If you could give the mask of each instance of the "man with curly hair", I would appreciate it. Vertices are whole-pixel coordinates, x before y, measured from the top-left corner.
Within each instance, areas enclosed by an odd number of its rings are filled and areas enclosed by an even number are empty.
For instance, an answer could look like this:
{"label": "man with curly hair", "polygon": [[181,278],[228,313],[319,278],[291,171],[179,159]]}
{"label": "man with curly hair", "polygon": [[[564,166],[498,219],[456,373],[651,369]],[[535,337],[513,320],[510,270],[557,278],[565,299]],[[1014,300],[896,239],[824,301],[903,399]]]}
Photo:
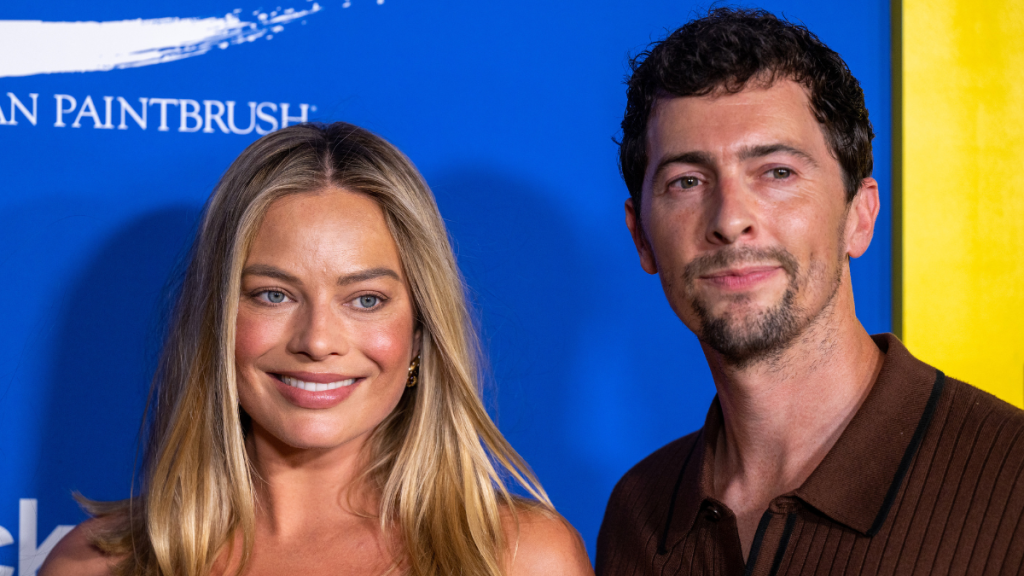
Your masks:
{"label": "man with curly hair", "polygon": [[893,334],[869,335],[856,317],[849,261],[868,250],[880,206],[878,186],[872,176],[871,128],[861,88],[842,59],[805,28],[762,11],[721,8],[683,26],[634,60],[620,145],[620,167],[627,186],[626,220],[645,272],[658,275],[673,311],[698,336],[718,390],[703,427],[651,454],[623,477],[611,496],[598,540],[597,573],[602,576],[645,574],[1020,574],[1024,547],[1024,412],[915,359]]}

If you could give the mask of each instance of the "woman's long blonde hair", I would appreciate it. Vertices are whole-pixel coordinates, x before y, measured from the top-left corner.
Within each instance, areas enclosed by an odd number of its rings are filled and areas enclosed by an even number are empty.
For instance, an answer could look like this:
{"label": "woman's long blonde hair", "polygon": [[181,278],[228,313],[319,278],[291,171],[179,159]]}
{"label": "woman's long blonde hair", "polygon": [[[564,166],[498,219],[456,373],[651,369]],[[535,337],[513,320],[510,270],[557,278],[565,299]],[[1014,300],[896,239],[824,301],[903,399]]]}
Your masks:
{"label": "woman's long blonde hair", "polygon": [[550,503],[539,483],[489,418],[480,399],[477,340],[467,308],[462,282],[435,199],[411,162],[392,145],[366,130],[341,122],[329,125],[302,124],[271,133],[249,146],[228,169],[209,200],[193,248],[153,384],[141,493],[120,503],[85,502],[91,513],[109,518],[110,529],[97,536],[96,544],[107,553],[124,557],[115,570],[122,575],[205,576],[239,531],[242,536],[242,567],[248,562],[254,542],[255,495],[238,401],[234,353],[241,270],[259,226],[270,204],[283,196],[334,186],[368,195],[380,205],[399,252],[415,306],[421,336],[419,385],[407,389],[395,410],[374,431],[367,445],[368,466],[364,477],[380,498],[379,520],[384,534],[397,529],[400,568],[418,576],[459,574],[497,576],[505,573],[505,535],[502,529],[502,508],[518,506],[503,482],[511,477],[549,511]]}

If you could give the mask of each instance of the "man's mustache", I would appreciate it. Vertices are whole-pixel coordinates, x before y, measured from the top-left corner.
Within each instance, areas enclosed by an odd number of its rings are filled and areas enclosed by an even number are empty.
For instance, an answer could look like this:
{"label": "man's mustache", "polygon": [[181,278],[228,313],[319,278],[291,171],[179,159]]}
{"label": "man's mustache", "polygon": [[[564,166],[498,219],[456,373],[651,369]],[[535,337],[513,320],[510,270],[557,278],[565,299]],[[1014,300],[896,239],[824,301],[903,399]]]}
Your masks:
{"label": "man's mustache", "polygon": [[698,257],[685,266],[683,273],[684,280],[688,283],[692,283],[699,277],[744,264],[779,264],[791,278],[796,278],[799,266],[794,256],[782,247],[762,248],[748,247],[728,248],[702,255]]}

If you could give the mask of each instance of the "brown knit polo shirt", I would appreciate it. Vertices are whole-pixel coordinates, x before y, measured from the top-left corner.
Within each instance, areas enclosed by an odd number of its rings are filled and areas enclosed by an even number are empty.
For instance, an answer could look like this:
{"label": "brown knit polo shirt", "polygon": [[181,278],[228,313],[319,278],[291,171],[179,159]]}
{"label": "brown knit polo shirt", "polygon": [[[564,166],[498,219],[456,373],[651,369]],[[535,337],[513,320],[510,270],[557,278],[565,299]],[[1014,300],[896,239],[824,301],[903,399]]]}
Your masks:
{"label": "brown knit polo shirt", "polygon": [[895,336],[888,334],[873,337],[881,349],[887,353],[877,380],[864,403],[820,465],[799,489],[775,498],[759,523],[746,566],[743,560],[734,514],[712,494],[715,440],[722,423],[721,409],[716,398],[701,430],[668,444],[635,466],[619,482],[611,496],[598,539],[596,566],[598,576],[661,575],[998,575],[1022,574],[1024,543],[1024,412],[982,391],[951,378],[915,359]]}

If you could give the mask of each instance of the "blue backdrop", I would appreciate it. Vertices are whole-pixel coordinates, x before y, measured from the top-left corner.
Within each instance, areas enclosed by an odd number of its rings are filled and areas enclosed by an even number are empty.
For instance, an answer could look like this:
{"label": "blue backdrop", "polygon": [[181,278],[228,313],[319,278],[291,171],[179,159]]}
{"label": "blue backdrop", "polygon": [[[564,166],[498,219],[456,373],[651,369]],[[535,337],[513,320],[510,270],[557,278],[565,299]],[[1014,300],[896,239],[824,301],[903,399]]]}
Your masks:
{"label": "blue backdrop", "polygon": [[[37,547],[57,527],[85,519],[69,495],[73,489],[98,500],[127,497],[135,461],[138,429],[158,342],[160,315],[171,274],[188,245],[201,205],[230,161],[259,134],[230,134],[206,114],[233,100],[238,132],[249,125],[251,102],[260,107],[259,130],[279,124],[284,103],[294,124],[305,103],[309,120],[354,122],[386,137],[412,158],[436,193],[479,315],[492,378],[487,402],[504,433],[536,471],[558,508],[581,532],[592,552],[607,497],[617,479],[646,453],[700,426],[715,389],[697,342],[667,307],[658,279],[643,273],[623,222],[624,187],[618,175],[614,142],[623,108],[627,57],[695,15],[704,4],[675,1],[514,2],[375,0],[279,0],[280,6],[235,0],[62,2],[38,0],[0,8],[0,19],[80,22],[164,18],[233,17],[255,23],[253,40],[167,63],[113,70],[0,77],[0,259],[8,297],[0,310],[0,524],[0,566],[18,567],[18,540],[26,542],[28,507],[19,519],[19,500],[37,500]],[[759,4],[807,25],[844,57],[864,87],[875,130],[875,175],[882,185],[883,208],[872,248],[852,266],[859,315],[871,333],[890,330],[890,79],[888,2],[791,0]],[[122,130],[120,96],[140,114],[142,97],[149,103],[146,130],[128,113]],[[3,53],[3,60],[38,61],[28,38],[26,50]],[[160,104],[150,99],[168,98],[166,130],[160,130]],[[289,8],[309,14],[273,26]],[[15,100],[32,112],[32,94],[38,94],[34,125]],[[181,107],[192,113],[181,130]]]}

